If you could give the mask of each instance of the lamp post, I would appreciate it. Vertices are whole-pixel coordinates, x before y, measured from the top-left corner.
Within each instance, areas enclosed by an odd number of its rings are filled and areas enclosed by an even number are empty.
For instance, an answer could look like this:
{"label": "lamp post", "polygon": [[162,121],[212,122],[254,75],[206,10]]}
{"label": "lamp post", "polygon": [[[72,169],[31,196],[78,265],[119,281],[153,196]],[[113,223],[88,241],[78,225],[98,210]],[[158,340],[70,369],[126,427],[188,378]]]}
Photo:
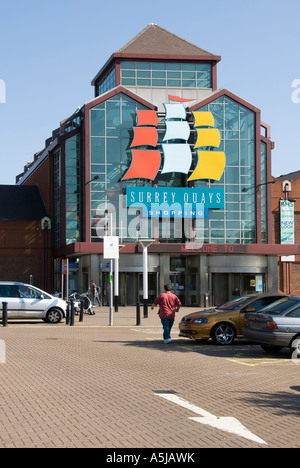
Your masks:
{"label": "lamp post", "polygon": [[152,239],[139,239],[138,244],[142,247],[143,251],[143,296],[144,314],[144,318],[148,318],[148,247],[155,241]]}

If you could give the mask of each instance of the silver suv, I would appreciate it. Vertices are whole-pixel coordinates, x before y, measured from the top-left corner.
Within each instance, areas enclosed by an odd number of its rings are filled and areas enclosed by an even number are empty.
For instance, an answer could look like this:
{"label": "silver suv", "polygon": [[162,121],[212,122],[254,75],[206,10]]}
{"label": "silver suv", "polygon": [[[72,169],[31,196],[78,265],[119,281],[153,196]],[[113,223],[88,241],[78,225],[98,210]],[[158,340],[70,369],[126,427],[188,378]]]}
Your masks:
{"label": "silver suv", "polygon": [[59,323],[66,315],[67,304],[64,300],[55,297],[33,286],[24,283],[14,282],[0,282],[0,316],[2,320],[3,301],[7,303],[8,318],[15,319],[42,319],[50,323]]}

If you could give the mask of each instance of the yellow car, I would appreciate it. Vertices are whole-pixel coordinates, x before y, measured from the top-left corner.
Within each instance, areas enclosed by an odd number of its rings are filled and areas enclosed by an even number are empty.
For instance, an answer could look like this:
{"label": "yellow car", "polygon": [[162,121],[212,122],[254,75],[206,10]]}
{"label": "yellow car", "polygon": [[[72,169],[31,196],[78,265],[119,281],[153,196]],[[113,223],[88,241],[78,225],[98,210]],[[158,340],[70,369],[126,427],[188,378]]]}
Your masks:
{"label": "yellow car", "polygon": [[239,297],[218,307],[197,312],[184,316],[179,324],[180,336],[196,340],[207,340],[211,338],[214,343],[220,345],[228,345],[232,343],[235,338],[243,338],[242,329],[244,326],[244,313],[257,312],[273,302],[281,299],[284,300],[290,295],[284,294],[259,294],[255,295]]}

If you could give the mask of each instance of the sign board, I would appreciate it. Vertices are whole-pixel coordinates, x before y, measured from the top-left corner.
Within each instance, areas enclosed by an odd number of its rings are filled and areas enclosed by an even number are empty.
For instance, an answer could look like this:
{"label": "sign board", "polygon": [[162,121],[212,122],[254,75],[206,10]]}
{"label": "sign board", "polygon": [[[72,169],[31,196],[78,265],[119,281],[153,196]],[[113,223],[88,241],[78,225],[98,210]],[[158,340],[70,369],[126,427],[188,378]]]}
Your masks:
{"label": "sign board", "polygon": [[[133,139],[130,146],[132,155],[131,164],[121,180],[142,179],[154,180],[166,174],[179,173],[186,176],[186,182],[200,180],[211,180],[220,181],[225,169],[226,161],[226,154],[222,151],[214,151],[221,146],[221,132],[215,126],[215,120],[213,114],[208,111],[197,111],[193,112],[194,121],[192,125],[188,119],[186,109],[180,97],[168,96],[172,103],[164,103],[165,111],[165,125],[166,131],[160,143],[158,132],[158,116],[154,110],[137,110],[136,126],[133,127]],[[208,218],[209,209],[224,209],[224,189],[208,188],[203,189],[186,187],[185,182],[184,187],[126,187],[127,207],[142,207],[144,218]],[[193,150],[190,142],[191,126],[195,127],[193,131],[195,138]],[[197,154],[197,161],[193,162],[193,152]]]}
{"label": "sign board", "polygon": [[119,237],[117,236],[106,236],[103,238],[104,244],[104,253],[103,258],[106,259],[118,259],[119,257]]}
{"label": "sign board", "polygon": [[255,278],[255,285],[256,291],[262,293],[263,291],[263,276],[261,275],[256,275]]}
{"label": "sign board", "polygon": [[[280,226],[281,244],[290,244],[288,245],[294,244],[295,240],[295,236],[294,231],[295,231],[294,222],[294,203],[288,200],[280,200]],[[295,261],[295,256],[291,255],[287,256],[282,256],[280,261],[287,262]]]}
{"label": "sign board", "polygon": [[63,259],[62,262],[62,273],[63,275],[67,275],[68,273],[68,259]]}
{"label": "sign board", "polygon": [[126,194],[127,207],[139,207],[143,208],[143,217],[150,217],[197,218],[208,218],[208,209],[224,209],[224,189],[208,188],[187,188],[179,187],[173,188],[163,187],[127,187]]}

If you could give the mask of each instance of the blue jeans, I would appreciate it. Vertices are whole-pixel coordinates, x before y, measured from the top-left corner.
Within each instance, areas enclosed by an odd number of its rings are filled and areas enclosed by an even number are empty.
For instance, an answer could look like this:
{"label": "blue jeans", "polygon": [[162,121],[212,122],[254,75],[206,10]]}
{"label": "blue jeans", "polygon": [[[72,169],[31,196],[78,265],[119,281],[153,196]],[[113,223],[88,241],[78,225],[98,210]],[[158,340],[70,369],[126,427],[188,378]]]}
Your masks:
{"label": "blue jeans", "polygon": [[103,306],[102,305],[100,300],[99,295],[95,295],[93,298],[93,305],[96,306],[96,300],[97,302],[99,307]]}
{"label": "blue jeans", "polygon": [[161,319],[161,324],[162,322],[164,332],[163,335],[164,340],[170,339],[171,330],[174,323],[174,319],[162,318]]}

